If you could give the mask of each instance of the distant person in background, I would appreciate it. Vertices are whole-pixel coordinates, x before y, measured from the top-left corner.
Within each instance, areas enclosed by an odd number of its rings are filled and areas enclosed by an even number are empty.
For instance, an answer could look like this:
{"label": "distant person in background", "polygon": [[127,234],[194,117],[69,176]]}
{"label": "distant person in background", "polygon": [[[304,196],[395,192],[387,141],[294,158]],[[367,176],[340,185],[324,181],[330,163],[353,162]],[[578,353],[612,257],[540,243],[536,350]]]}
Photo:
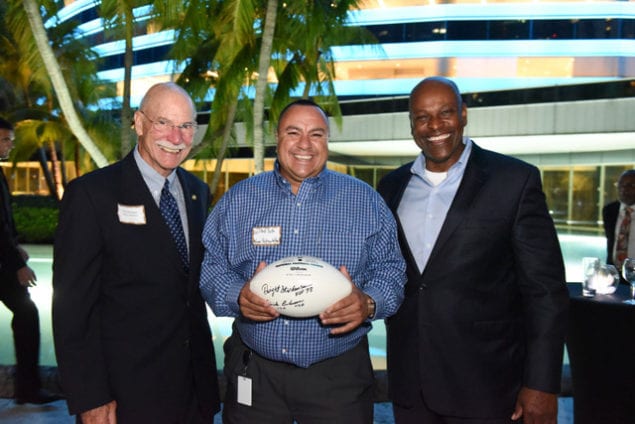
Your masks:
{"label": "distant person in background", "polygon": [[421,153],[414,161],[399,168],[382,179],[378,188],[398,220],[401,249],[406,260],[408,280],[403,303],[397,313],[386,321],[389,392],[397,424],[506,424],[521,419],[524,424],[556,424],[568,303],[563,261],[553,221],[548,212],[537,168],[517,159],[483,149],[463,134],[467,122],[467,108],[455,83],[443,77],[429,77],[416,84],[410,95],[409,111],[411,134]]}
{"label": "distant person in background", "polygon": [[625,257],[635,257],[635,214],[631,213],[635,211],[635,169],[624,171],[620,177],[617,184],[618,196],[619,200],[608,204],[603,209],[603,219],[605,235],[607,240],[607,263],[615,265],[622,275],[621,267]]}
{"label": "distant person in background", "polygon": [[[42,389],[39,373],[39,358],[40,338],[39,317],[37,307],[31,299],[28,288],[36,285],[36,276],[34,272],[27,264],[28,254],[18,243],[18,235],[14,224],[10,192],[4,173],[0,170],[0,299],[13,313],[12,326],[16,360],[15,391],[15,399],[18,404],[28,403],[43,404],[59,399]],[[14,129],[12,124],[0,117],[0,161],[8,158],[14,142]]]}
{"label": "distant person in background", "polygon": [[53,331],[60,376],[70,413],[80,415],[82,424],[209,424],[220,407],[216,364],[205,305],[198,288],[199,273],[203,252],[201,233],[212,200],[207,184],[179,166],[190,152],[197,125],[194,103],[185,90],[173,83],[159,83],[148,90],[134,115],[134,126],[138,140],[134,150],[120,161],[71,181],[63,197],[54,249],[53,280]]}

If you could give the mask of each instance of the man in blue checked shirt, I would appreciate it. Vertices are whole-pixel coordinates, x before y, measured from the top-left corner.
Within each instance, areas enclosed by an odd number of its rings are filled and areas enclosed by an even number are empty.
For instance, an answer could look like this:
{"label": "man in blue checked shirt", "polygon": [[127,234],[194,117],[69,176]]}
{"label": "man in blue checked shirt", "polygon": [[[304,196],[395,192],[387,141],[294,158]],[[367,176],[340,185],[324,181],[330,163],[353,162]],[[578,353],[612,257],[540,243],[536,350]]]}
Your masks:
{"label": "man in blue checked shirt", "polygon": [[[373,422],[372,384],[373,376],[366,334],[372,329],[371,320],[385,318],[395,313],[402,302],[405,279],[405,264],[399,249],[395,221],[385,203],[370,186],[354,178],[327,169],[329,126],[325,112],[312,101],[300,100],[289,104],[280,114],[276,135],[278,157],[273,171],[260,174],[234,185],[216,205],[205,224],[203,240],[206,249],[200,283],[202,293],[216,315],[235,317],[233,333],[224,345],[227,388],[222,420],[227,423],[330,423],[364,424]],[[320,258],[338,268],[351,280],[353,287],[351,294],[332,305],[317,317],[296,319],[281,315],[264,299],[250,291],[249,282],[255,273],[274,261],[292,255],[306,255]],[[280,235],[262,242],[261,233]]]}

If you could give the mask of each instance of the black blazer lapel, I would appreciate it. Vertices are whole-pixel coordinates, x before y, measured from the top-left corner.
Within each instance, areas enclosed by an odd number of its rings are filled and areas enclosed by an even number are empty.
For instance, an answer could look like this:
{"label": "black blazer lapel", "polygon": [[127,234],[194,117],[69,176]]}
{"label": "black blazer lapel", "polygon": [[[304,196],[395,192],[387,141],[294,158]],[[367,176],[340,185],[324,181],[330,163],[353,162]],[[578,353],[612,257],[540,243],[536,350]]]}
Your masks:
{"label": "black blazer lapel", "polygon": [[160,213],[152,195],[146,184],[136,163],[133,154],[131,153],[121,161],[122,168],[121,171],[121,180],[119,184],[119,192],[117,196],[119,202],[130,202],[127,204],[143,204],[146,211],[146,216],[149,225],[152,221],[149,220],[149,214],[153,214],[160,217]]}
{"label": "black blazer lapel", "polygon": [[[117,195],[118,202],[130,205],[143,205],[146,217],[146,223],[152,230],[153,234],[153,238],[158,245],[167,246],[162,252],[170,252],[171,262],[183,272],[182,260],[178,252],[170,231],[161,214],[160,210],[141,173],[132,152],[121,161],[122,168],[121,173],[121,181],[119,185],[119,192]],[[182,183],[184,194],[186,194],[185,189],[186,184]],[[191,220],[188,213],[188,221],[191,222]]]}
{"label": "black blazer lapel", "polygon": [[[186,211],[188,219],[188,234],[190,234],[190,239],[192,239],[191,235],[200,234],[202,231],[202,224],[205,220],[205,216],[201,214],[202,209],[201,204],[204,200],[204,193],[200,193],[196,186],[192,184],[190,178],[182,168],[177,168],[177,173],[183,192]],[[190,261],[192,261],[192,252],[190,252]],[[190,246],[190,250],[192,250],[194,246]]]}

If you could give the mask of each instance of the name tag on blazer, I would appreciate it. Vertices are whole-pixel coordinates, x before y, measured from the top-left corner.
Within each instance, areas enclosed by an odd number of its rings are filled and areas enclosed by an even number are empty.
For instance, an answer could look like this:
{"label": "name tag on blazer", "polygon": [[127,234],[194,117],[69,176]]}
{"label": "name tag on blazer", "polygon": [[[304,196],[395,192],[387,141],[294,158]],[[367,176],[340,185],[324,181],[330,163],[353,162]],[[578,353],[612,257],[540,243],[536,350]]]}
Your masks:
{"label": "name tag on blazer", "polygon": [[119,220],[122,224],[142,225],[146,225],[146,218],[144,205],[128,205],[118,204],[117,212]]}

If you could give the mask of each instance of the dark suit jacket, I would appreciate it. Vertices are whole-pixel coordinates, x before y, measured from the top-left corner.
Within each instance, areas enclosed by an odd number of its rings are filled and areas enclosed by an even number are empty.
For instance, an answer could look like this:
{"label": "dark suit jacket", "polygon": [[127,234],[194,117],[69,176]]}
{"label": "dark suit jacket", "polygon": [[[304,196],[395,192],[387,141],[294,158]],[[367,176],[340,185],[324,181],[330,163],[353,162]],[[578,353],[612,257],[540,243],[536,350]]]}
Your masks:
{"label": "dark suit jacket", "polygon": [[[189,393],[195,391],[203,413],[211,419],[219,407],[216,364],[205,305],[197,288],[203,251],[201,233],[211,200],[208,186],[179,167],[177,173],[185,195],[190,237],[190,273],[186,275],[171,235],[131,153],[124,160],[76,179],[69,184],[63,197],[54,250],[53,299],[53,324],[55,345],[62,386],[67,396],[70,412],[75,414],[104,404],[114,399],[118,404],[118,417],[121,423],[175,423],[182,413]],[[146,222],[142,225],[121,223],[117,205],[143,206]]]}
{"label": "dark suit jacket", "polygon": [[[463,178],[423,273],[419,272],[400,225],[400,241],[407,264],[408,280],[403,304],[397,314],[387,320],[387,342],[389,389],[393,402],[406,406],[412,402],[421,390],[428,406],[439,414],[463,417],[492,417],[511,416],[519,389],[522,385],[549,392],[559,392],[568,300],[563,261],[553,222],[548,213],[537,169],[518,160],[484,150],[474,144]],[[379,190],[396,216],[400,200],[411,176],[410,163],[387,175],[380,183]]]}
{"label": "dark suit jacket", "polygon": [[19,269],[27,265],[17,248],[18,244],[17,237],[17,233],[13,217],[13,213],[11,205],[11,197],[8,184],[1,168],[0,171],[0,283],[9,278],[17,278],[16,274]]}
{"label": "dark suit jacket", "polygon": [[602,211],[604,230],[607,242],[607,251],[606,264],[614,264],[613,250],[615,241],[615,231],[620,208],[620,201],[614,201],[604,206]]}

